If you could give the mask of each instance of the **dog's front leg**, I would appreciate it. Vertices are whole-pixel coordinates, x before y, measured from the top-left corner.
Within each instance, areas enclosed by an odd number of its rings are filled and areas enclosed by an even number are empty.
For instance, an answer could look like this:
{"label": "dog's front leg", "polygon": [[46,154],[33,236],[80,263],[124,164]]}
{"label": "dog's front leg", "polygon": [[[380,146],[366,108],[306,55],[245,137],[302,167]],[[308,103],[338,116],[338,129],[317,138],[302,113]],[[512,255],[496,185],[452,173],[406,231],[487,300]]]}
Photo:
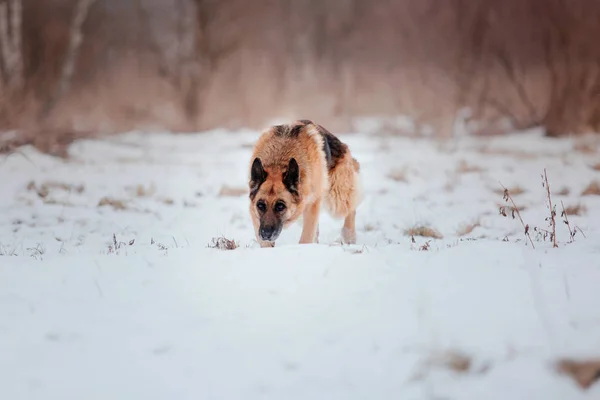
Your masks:
{"label": "dog's front leg", "polygon": [[307,206],[303,216],[303,228],[299,244],[315,243],[316,238],[317,234],[319,217],[320,209],[320,200],[318,200],[313,203]]}
{"label": "dog's front leg", "polygon": [[346,216],[342,230],[342,237],[343,243],[348,244],[356,244],[356,237],[355,222],[356,212],[357,211],[353,210]]}

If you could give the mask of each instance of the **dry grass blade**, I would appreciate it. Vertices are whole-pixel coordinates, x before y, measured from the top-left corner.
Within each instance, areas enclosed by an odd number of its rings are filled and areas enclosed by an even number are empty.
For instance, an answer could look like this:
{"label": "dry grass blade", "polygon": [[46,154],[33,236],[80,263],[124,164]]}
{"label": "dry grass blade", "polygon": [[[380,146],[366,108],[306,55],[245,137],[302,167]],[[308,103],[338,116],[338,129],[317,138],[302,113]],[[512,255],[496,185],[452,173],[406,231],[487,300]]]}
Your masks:
{"label": "dry grass blade", "polygon": [[561,204],[562,210],[561,217],[565,219],[563,221],[567,226],[569,230],[571,243],[574,239],[575,234],[571,227],[571,226],[568,219],[568,214],[565,209],[563,201],[561,199]]}
{"label": "dry grass blade", "polygon": [[504,195],[506,190],[510,191],[511,196],[517,196],[522,194],[526,192],[526,190],[518,185],[508,189],[502,185],[501,185],[503,189],[501,190],[495,190],[493,191],[499,195]]}
{"label": "dry grass blade", "polygon": [[[508,202],[509,200],[512,204],[513,210],[513,219],[517,215],[524,229],[524,233],[528,239],[533,249],[535,249],[533,242],[529,233],[529,225],[525,224],[521,216],[519,209],[515,203],[509,191],[506,187],[500,183],[500,184],[504,190],[503,193],[503,199]],[[502,209],[500,211],[503,216],[506,216]]]}
{"label": "dry grass blade", "polygon": [[559,371],[564,374],[568,375],[575,380],[580,387],[584,389],[591,387],[593,383],[600,379],[600,359],[595,360],[582,361],[568,360],[563,360],[559,361],[557,366]]}
{"label": "dry grass blade", "polygon": [[547,197],[550,213],[550,225],[552,229],[552,233],[551,238],[553,242],[553,246],[554,248],[558,247],[556,239],[556,213],[555,209],[552,204],[551,194],[550,187],[548,182],[547,173],[546,169],[544,167],[544,173],[543,178],[544,180],[543,185],[545,186],[547,193]]}

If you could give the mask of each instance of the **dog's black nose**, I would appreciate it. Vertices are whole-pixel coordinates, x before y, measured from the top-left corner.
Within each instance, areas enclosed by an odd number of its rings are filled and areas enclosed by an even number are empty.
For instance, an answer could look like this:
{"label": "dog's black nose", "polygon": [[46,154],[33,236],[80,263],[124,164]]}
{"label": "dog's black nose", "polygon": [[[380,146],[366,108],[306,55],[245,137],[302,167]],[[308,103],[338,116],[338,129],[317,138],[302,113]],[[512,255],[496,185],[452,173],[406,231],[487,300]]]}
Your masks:
{"label": "dog's black nose", "polygon": [[261,239],[267,241],[275,239],[275,238],[277,231],[276,227],[272,226],[262,226],[264,227],[260,227],[259,232]]}

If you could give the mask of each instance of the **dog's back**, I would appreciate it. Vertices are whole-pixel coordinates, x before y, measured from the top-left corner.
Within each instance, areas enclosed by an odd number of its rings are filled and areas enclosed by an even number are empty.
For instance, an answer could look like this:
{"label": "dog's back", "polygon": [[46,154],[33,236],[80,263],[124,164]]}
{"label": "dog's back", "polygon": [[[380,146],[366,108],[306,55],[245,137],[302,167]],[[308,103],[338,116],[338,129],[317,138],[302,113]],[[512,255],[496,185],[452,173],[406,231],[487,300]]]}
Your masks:
{"label": "dog's back", "polygon": [[300,172],[301,191],[305,201],[315,197],[321,197],[328,189],[328,172],[326,156],[323,151],[323,139],[316,126],[301,123],[276,125],[267,130],[259,139],[255,147],[252,159],[260,158],[266,170],[284,172],[288,165],[289,161],[293,158],[297,161]]}

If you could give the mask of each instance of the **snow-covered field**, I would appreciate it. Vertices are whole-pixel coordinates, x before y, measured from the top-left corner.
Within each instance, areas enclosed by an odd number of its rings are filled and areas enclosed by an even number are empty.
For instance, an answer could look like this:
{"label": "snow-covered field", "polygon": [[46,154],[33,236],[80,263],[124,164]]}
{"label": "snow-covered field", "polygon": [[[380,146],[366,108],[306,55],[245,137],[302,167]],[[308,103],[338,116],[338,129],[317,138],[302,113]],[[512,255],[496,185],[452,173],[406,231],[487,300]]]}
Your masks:
{"label": "snow-covered field", "polygon": [[[260,249],[254,240],[246,192],[247,168],[256,132],[242,131],[184,135],[131,133],[100,141],[83,141],[72,145],[70,161],[44,156],[26,147],[1,163],[0,266],[0,399],[29,399],[470,399],[599,399],[600,383],[584,391],[571,378],[557,372],[554,364],[563,357],[588,359],[600,356],[600,196],[581,194],[592,181],[600,179],[600,172],[591,167],[600,162],[598,138],[548,140],[533,132],[492,139],[463,138],[447,143],[379,135],[341,134],[362,165],[365,198],[357,214],[357,246],[338,245],[340,223],[323,214],[320,226],[320,244],[299,246],[300,224],[283,233],[274,249]],[[558,249],[534,231],[534,227],[548,229],[545,189],[540,176],[546,167],[557,211]],[[520,220],[501,216],[498,208],[505,205],[501,184],[510,189],[536,246],[527,245]],[[232,251],[211,248],[212,239],[222,236],[235,240],[240,246]],[[561,217],[561,201],[575,213],[568,217],[572,229],[581,230],[569,244],[569,232]],[[424,231],[419,225],[434,231],[438,239],[407,234],[407,230]]]}

